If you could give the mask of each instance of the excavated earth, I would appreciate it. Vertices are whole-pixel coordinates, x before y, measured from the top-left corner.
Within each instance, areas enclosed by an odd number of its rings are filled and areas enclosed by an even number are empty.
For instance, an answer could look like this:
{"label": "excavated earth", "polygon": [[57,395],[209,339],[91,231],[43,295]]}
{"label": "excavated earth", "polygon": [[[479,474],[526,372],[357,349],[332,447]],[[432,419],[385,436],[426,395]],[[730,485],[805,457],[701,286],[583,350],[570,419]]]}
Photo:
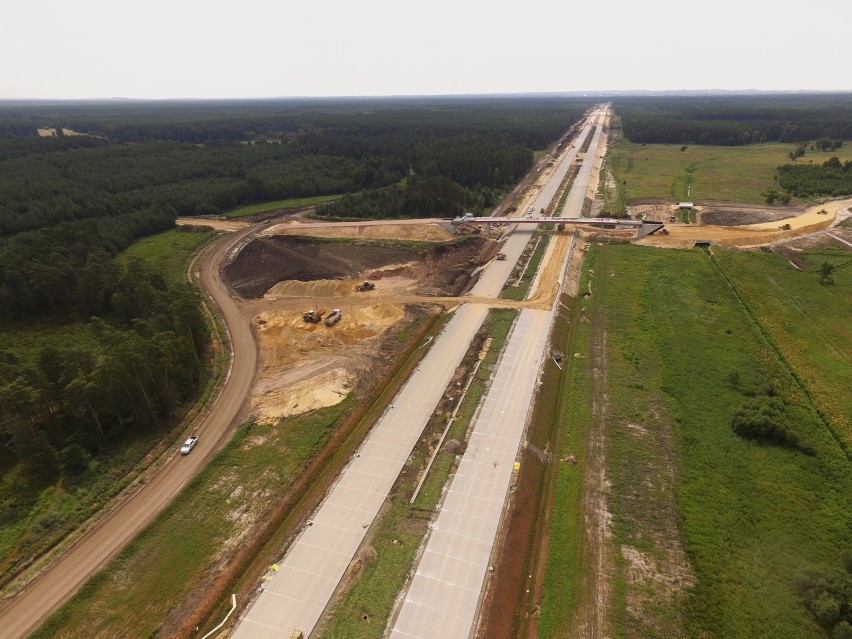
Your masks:
{"label": "excavated earth", "polygon": [[399,243],[376,241],[341,242],[294,236],[263,236],[249,243],[225,269],[225,276],[229,285],[244,298],[259,298],[279,282],[292,280],[306,282],[318,280],[357,279],[379,280],[393,276],[407,276],[419,281],[415,292],[425,295],[458,295],[469,280],[472,270],[492,257],[496,251],[495,242],[479,237],[467,237],[455,242],[437,244],[423,248],[415,248]]}
{"label": "excavated earth", "polygon": [[[259,369],[250,400],[253,418],[269,422],[337,403],[349,394],[368,392],[369,380],[377,379],[407,342],[404,333],[441,309],[429,299],[438,296],[458,296],[471,284],[477,267],[494,257],[498,245],[492,240],[471,236],[452,242],[429,245],[373,240],[344,241],[290,236],[262,236],[246,245],[224,269],[225,280],[243,299],[244,311],[251,315],[260,350]],[[311,308],[324,315],[332,309],[316,300],[333,298],[333,306],[342,310],[342,319],[332,326],[304,321],[301,314]],[[400,294],[424,298],[422,302],[403,306],[398,303]],[[356,292],[355,285],[365,280],[373,281],[376,289],[368,292]]]}

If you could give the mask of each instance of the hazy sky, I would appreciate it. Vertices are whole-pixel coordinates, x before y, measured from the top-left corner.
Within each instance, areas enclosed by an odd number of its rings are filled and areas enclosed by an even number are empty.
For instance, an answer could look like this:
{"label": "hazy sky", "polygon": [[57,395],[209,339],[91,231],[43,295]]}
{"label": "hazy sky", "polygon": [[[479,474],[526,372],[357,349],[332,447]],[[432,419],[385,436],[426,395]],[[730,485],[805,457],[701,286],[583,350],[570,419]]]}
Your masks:
{"label": "hazy sky", "polygon": [[852,22],[852,3],[847,0],[706,0],[698,3],[679,0],[610,0],[596,4],[573,1],[431,0],[417,3],[385,0],[246,0],[224,3],[208,0],[151,0],[131,3],[114,0],[3,0],[0,34],[0,98],[188,98],[584,91],[646,89],[786,89],[851,90],[849,26]]}

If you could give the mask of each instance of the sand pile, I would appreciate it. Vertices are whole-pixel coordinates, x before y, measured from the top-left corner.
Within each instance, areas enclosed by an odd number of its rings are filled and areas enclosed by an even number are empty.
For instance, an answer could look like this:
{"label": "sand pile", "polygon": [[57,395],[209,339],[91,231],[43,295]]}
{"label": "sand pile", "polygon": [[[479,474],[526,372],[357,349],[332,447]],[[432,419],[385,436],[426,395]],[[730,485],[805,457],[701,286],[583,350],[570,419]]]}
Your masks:
{"label": "sand pile", "polygon": [[339,368],[319,375],[310,379],[295,383],[285,388],[269,392],[254,398],[253,405],[253,411],[260,421],[274,422],[283,417],[296,415],[320,408],[333,405],[341,401],[351,389],[349,376],[345,370]]}
{"label": "sand pile", "polygon": [[263,297],[266,299],[274,299],[282,297],[335,297],[349,295],[354,291],[357,281],[348,279],[336,279],[332,280],[317,280],[305,282],[294,280],[286,280],[279,282],[270,288]]}
{"label": "sand pile", "polygon": [[[404,318],[404,308],[392,304],[378,303],[361,306],[342,305],[343,317],[335,326],[327,327],[321,322],[316,324],[304,322],[300,314],[289,311],[261,312],[256,319],[261,355],[261,372],[252,392],[252,409],[259,420],[274,422],[281,418],[336,404],[348,394],[359,376],[374,367],[380,342],[375,338]],[[300,285],[313,284],[294,282]]]}

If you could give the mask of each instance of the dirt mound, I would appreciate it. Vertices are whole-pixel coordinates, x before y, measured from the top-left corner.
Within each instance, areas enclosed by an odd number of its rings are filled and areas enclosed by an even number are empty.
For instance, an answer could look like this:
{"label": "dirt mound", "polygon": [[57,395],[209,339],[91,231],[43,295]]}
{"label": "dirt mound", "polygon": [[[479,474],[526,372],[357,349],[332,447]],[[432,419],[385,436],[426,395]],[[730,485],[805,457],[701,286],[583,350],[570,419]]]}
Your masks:
{"label": "dirt mound", "polygon": [[[414,248],[395,243],[362,240],[350,242],[331,241],[294,236],[259,237],[246,245],[224,270],[226,282],[239,294],[248,298],[258,298],[267,293],[276,296],[302,295],[292,283],[282,290],[270,291],[273,286],[285,280],[312,282],[323,280],[342,281],[338,292],[331,292],[329,296],[349,294],[359,279],[381,280],[387,277],[406,277],[421,281],[418,292],[428,295],[457,295],[470,280],[472,270],[492,257],[496,250],[496,243],[492,240],[479,237],[467,237],[457,241],[424,248]],[[306,297],[316,296],[316,293],[305,292]]]}
{"label": "dirt mound", "polygon": [[351,294],[356,284],[356,280],[342,279],[344,280],[318,280],[307,282],[295,280],[286,280],[277,283],[264,294],[264,298],[271,299],[282,297],[332,297],[343,296]]}

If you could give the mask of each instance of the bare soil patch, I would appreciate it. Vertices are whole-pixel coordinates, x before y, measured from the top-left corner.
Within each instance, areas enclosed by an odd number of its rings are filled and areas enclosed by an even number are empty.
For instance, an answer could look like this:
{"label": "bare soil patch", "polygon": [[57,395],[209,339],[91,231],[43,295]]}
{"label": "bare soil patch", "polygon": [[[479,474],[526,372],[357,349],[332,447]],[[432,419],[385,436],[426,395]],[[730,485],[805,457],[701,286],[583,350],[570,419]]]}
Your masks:
{"label": "bare soil patch", "polygon": [[240,230],[249,226],[249,222],[242,220],[232,220],[210,219],[202,217],[178,217],[175,222],[178,226],[208,227],[217,230],[231,232]]}
{"label": "bare soil patch", "polygon": [[349,223],[323,223],[307,222],[300,218],[295,218],[291,222],[272,226],[264,235],[296,235],[318,237],[326,237],[360,239],[384,239],[435,242],[445,242],[454,238],[454,234],[437,223],[388,222],[377,223],[373,222]]}
{"label": "bare soil patch", "polygon": [[285,280],[309,281],[349,279],[354,290],[354,282],[362,279],[379,280],[395,276],[409,277],[420,282],[415,291],[424,295],[455,294],[469,281],[471,270],[491,257],[496,248],[496,242],[479,237],[470,237],[454,242],[421,249],[370,241],[346,242],[318,241],[299,236],[263,236],[249,243],[224,270],[226,280],[233,289],[245,298],[263,297],[275,284]]}
{"label": "bare soil patch", "polygon": [[[247,244],[224,270],[226,281],[246,298],[263,298],[262,302],[244,301],[244,312],[252,315],[260,352],[257,380],[252,390],[251,411],[256,419],[269,422],[337,403],[351,392],[361,393],[363,381],[372,378],[392,361],[405,339],[396,339],[400,332],[438,309],[436,305],[400,304],[400,295],[426,302],[439,296],[457,296],[469,284],[474,268],[493,256],[497,244],[479,236],[425,248],[371,241],[338,242],[295,236],[263,236]],[[342,310],[342,319],[332,326],[304,321],[303,312],[312,309],[325,317],[333,307]],[[375,290],[357,293],[356,284],[368,279],[375,283]]]}
{"label": "bare soil patch", "polygon": [[698,214],[698,225],[709,225],[733,226],[771,222],[796,216],[804,212],[804,207],[794,205],[778,206],[763,206],[759,205],[709,201],[701,203],[702,209]]}

